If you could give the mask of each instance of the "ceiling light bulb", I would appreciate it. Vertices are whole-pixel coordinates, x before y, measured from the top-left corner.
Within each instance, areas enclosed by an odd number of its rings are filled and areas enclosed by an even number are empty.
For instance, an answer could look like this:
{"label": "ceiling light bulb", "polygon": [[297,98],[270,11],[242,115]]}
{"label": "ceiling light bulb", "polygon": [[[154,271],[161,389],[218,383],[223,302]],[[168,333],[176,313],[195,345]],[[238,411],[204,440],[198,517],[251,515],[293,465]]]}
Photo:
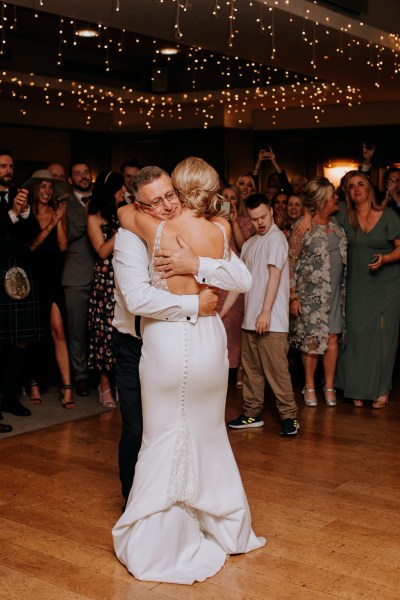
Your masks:
{"label": "ceiling light bulb", "polygon": [[160,49],[160,53],[164,55],[175,55],[179,52],[177,48],[173,47],[167,47]]}
{"label": "ceiling light bulb", "polygon": [[76,31],[76,33],[79,37],[83,37],[88,38],[97,37],[98,34],[96,30],[88,27],[87,28],[83,28]]}

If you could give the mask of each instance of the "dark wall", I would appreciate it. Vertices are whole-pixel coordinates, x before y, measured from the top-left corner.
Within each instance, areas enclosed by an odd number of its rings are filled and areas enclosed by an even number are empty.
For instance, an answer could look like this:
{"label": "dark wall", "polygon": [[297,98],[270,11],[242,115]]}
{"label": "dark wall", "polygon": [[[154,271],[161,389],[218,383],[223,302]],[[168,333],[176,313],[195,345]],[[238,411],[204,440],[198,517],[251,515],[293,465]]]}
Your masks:
{"label": "dark wall", "polygon": [[[289,178],[295,174],[300,173],[310,177],[323,174],[323,165],[334,159],[348,159],[360,164],[362,160],[362,144],[366,137],[372,137],[376,147],[373,163],[373,178],[378,182],[379,172],[392,163],[400,163],[400,145],[398,141],[400,133],[400,126],[383,126],[370,129],[362,127],[350,127],[322,129],[273,131],[259,131],[254,133],[255,155],[261,149],[271,145],[281,167],[286,169]],[[263,163],[261,178],[262,185],[265,184],[268,174],[273,170],[269,163]]]}
{"label": "dark wall", "polygon": [[225,160],[225,133],[223,127],[209,130],[185,130],[153,133],[123,134],[114,135],[112,143],[113,149],[112,169],[119,169],[122,162],[131,158],[137,158],[142,165],[158,165],[170,173],[178,162],[190,155],[201,157],[210,163],[220,174],[224,174]]}
{"label": "dark wall", "polygon": [[87,131],[72,131],[71,136],[70,161],[78,161],[82,160],[88,163],[92,171],[93,179],[102,171],[109,168],[112,161],[112,138],[111,134],[98,133],[94,133]]}
{"label": "dark wall", "polygon": [[[136,156],[144,165],[158,164],[170,172],[179,161],[190,155],[200,156],[212,164],[221,175],[231,182],[235,182],[239,175],[251,171],[260,148],[272,147],[282,168],[286,169],[289,177],[297,173],[303,173],[308,177],[322,173],[324,163],[335,158],[346,158],[361,162],[361,143],[370,132],[367,128],[349,127],[324,129],[255,131],[218,128],[205,130],[185,130],[162,132],[116,133],[98,133],[76,130],[69,131],[30,127],[0,126],[1,146],[10,148],[14,152],[17,169],[17,180],[44,166],[49,162],[57,161],[68,165],[73,157],[81,157],[89,162],[95,176],[104,169],[111,168],[118,170],[122,162]],[[373,128],[376,149],[373,174],[377,182],[379,168],[383,169],[393,162],[400,163],[400,126],[382,126]],[[265,184],[268,173],[272,171],[271,164],[264,162],[261,171],[261,187]]]}
{"label": "dark wall", "polygon": [[70,132],[62,130],[57,130],[42,128],[2,125],[0,123],[0,147],[9,151],[14,155],[15,163],[14,178],[19,185],[24,181],[36,170],[44,167],[51,162],[59,162],[66,165],[70,159]]}

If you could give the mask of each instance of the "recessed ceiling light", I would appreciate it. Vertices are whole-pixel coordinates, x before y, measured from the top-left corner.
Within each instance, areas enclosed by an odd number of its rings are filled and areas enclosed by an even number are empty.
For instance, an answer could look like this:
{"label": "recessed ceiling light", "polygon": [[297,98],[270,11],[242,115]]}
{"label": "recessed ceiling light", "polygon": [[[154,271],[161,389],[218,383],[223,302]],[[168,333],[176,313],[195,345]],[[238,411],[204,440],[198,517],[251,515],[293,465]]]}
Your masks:
{"label": "recessed ceiling light", "polygon": [[160,48],[160,53],[164,55],[174,55],[178,54],[179,50],[177,48],[173,47],[166,47],[161,49]]}
{"label": "recessed ceiling light", "polygon": [[98,33],[97,30],[89,28],[83,28],[76,31],[76,34],[80,37],[90,38],[97,37]]}

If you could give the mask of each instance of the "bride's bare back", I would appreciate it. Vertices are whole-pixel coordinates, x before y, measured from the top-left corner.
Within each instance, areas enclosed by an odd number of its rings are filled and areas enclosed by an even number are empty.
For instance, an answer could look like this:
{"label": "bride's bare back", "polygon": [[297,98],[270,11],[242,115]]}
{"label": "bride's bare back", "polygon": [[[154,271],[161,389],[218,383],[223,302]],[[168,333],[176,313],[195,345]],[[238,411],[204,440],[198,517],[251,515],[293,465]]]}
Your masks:
{"label": "bride's bare back", "polygon": [[[190,245],[197,256],[204,256],[212,258],[223,258],[224,252],[224,237],[220,227],[204,218],[196,216],[191,210],[186,209],[182,211],[181,216],[166,222],[163,228],[160,244],[160,250],[175,250],[179,248],[176,235],[180,234],[185,241]],[[196,294],[201,291],[202,286],[196,282],[195,278],[191,275],[180,276],[178,275],[167,279],[168,288],[172,293],[179,294]],[[218,219],[218,221],[224,228],[227,234],[227,238],[229,243],[230,231],[230,225],[223,219]]]}
{"label": "bride's bare back", "polygon": [[[229,246],[230,236],[230,225],[225,219],[217,218],[212,222],[203,217],[196,216],[193,210],[183,209],[180,216],[165,222],[162,232],[160,243],[161,250],[175,250],[180,247],[177,241],[178,233],[190,245],[197,256],[203,256],[213,258],[223,258],[224,252],[224,237],[220,228],[214,223],[219,222],[225,229]],[[140,236],[146,242],[150,261],[152,257],[157,230],[161,222],[148,214],[137,211],[130,206],[120,210],[121,225]],[[167,279],[168,288],[171,292],[179,295],[198,294],[203,286],[197,283],[193,275],[176,275]]]}

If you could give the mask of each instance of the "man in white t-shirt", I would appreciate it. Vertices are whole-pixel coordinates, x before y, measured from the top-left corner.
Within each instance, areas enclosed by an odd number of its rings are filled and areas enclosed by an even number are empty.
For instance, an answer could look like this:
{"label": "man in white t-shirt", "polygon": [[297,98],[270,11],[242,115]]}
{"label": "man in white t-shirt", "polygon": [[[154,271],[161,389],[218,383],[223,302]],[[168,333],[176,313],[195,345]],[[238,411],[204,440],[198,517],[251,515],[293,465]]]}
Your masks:
{"label": "man in white t-shirt", "polygon": [[[273,214],[269,199],[263,194],[254,194],[246,200],[246,211],[257,233],[243,244],[241,257],[252,275],[252,287],[245,295],[245,312],[242,326],[241,359],[244,370],[243,393],[243,412],[238,418],[228,422],[228,426],[235,429],[262,427],[264,424],[262,417],[264,398],[265,378],[274,392],[281,421],[281,436],[296,435],[299,427],[297,420],[297,408],[288,367],[289,287],[288,244],[284,235],[273,222]],[[232,305],[238,294],[230,292],[220,314],[222,318]]]}

